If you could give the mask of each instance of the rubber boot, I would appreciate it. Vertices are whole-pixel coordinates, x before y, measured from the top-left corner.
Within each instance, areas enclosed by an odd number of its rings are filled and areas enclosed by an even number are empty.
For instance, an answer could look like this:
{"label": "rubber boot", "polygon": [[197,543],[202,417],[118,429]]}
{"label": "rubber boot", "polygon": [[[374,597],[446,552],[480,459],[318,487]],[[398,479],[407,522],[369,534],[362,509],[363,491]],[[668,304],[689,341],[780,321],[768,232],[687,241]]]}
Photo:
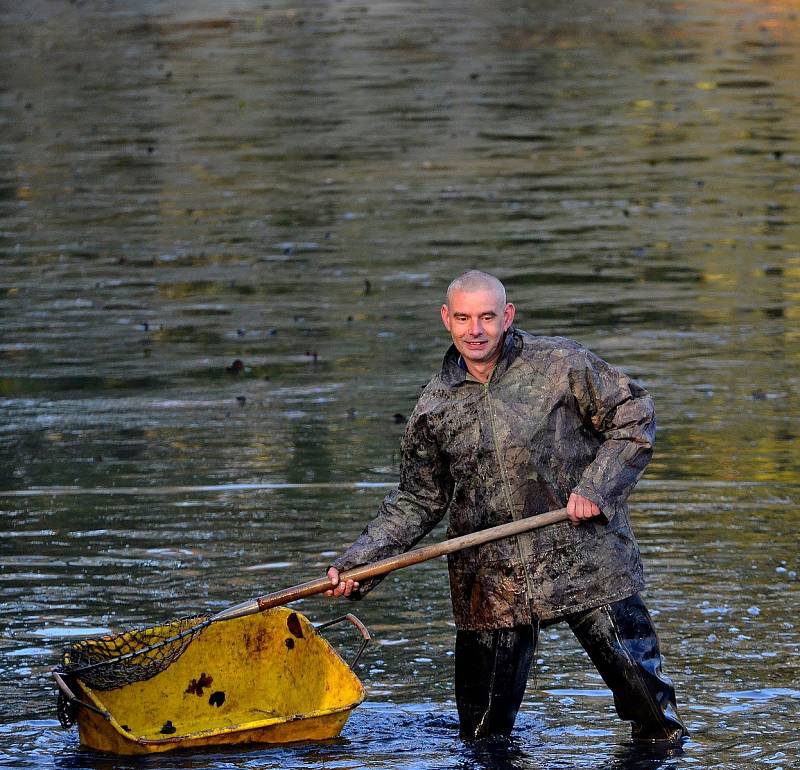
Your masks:
{"label": "rubber boot", "polygon": [[688,734],[678,713],[672,681],[662,671],[658,639],[647,609],[639,595],[635,595],[622,600],[567,617],[567,622],[613,694],[617,712],[620,718],[632,722],[632,735],[635,740],[677,740]]}
{"label": "rubber boot", "polygon": [[457,631],[455,650],[455,691],[462,739],[471,741],[510,736],[526,687],[528,675],[535,650],[536,634],[532,626],[520,626],[515,628],[490,631]]}

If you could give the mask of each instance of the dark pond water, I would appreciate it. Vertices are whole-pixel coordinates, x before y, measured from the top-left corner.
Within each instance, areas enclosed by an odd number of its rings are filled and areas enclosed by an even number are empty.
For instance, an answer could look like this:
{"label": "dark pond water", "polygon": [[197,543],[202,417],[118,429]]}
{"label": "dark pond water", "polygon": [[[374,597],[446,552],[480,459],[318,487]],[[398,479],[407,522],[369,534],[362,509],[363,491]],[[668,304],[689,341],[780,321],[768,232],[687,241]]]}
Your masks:
{"label": "dark pond water", "polygon": [[[800,472],[800,5],[796,2],[397,2],[46,2],[0,3],[0,635],[0,766],[19,768],[657,768],[800,768],[797,716],[800,700],[798,554]],[[479,755],[458,742],[452,690],[452,628],[444,562],[427,563],[395,575],[357,609],[376,640],[357,668],[369,694],[338,740],[327,744],[183,754],[133,762],[81,751],[75,732],[60,730],[48,672],[70,640],[226,605],[321,574],[332,555],[353,539],[396,477],[401,421],[447,345],[436,316],[444,287],[455,274],[477,265],[504,278],[525,329],[575,337],[646,383],[658,402],[659,450],[631,506],[650,581],[647,595],[692,736],[681,752],[662,756],[633,750],[602,683],[568,632],[556,626],[544,639],[511,752]],[[317,623],[338,615],[341,607],[313,598],[298,607]]]}

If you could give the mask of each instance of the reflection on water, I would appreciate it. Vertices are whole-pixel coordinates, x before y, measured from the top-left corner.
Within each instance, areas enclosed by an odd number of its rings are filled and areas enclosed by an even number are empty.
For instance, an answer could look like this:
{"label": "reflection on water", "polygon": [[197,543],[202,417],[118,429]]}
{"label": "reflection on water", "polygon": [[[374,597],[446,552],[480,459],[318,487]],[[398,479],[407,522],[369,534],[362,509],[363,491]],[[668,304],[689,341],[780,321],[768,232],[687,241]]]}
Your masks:
{"label": "reflection on water", "polygon": [[[800,691],[796,533],[800,462],[797,422],[800,362],[799,7],[795,1],[590,2],[351,3],[61,3],[39,0],[0,8],[0,511],[4,533],[0,549],[0,767],[411,767],[789,768],[800,748],[792,726]],[[456,741],[452,683],[452,629],[443,562],[393,575],[358,610],[376,639],[358,670],[370,693],[338,742],[127,762],[80,752],[75,736],[56,727],[48,671],[70,639],[214,608],[316,576],[361,527],[396,474],[398,442],[419,387],[437,366],[446,340],[435,319],[443,288],[456,272],[477,264],[495,270],[507,283],[523,328],[578,338],[646,383],[657,399],[658,452],[632,505],[650,579],[648,596],[692,738],[676,756],[646,755],[630,746],[601,682],[565,628],[547,629],[513,746],[478,750]],[[320,598],[299,605],[317,622],[338,611]]]}
{"label": "reflection on water", "polygon": [[408,770],[432,767],[457,770],[532,770],[543,767],[562,769],[581,767],[591,770],[654,770],[684,765],[694,767],[744,767],[753,766],[792,767],[793,755],[771,749],[761,750],[741,744],[730,736],[712,745],[692,740],[680,747],[638,745],[614,738],[610,731],[563,728],[540,732],[541,724],[524,713],[520,718],[519,736],[508,743],[472,746],[453,738],[457,730],[456,709],[422,704],[395,706],[366,703],[353,714],[340,739],[320,743],[298,744],[286,747],[236,747],[215,749],[204,752],[183,752],[140,758],[114,758],[80,750],[54,722],[37,721],[13,725],[20,741],[7,755],[7,765],[24,769],[42,766],[44,750],[50,751],[46,766],[67,770],[136,770],[141,767],[162,770],[185,770],[215,767],[268,770],[320,767],[378,767]]}

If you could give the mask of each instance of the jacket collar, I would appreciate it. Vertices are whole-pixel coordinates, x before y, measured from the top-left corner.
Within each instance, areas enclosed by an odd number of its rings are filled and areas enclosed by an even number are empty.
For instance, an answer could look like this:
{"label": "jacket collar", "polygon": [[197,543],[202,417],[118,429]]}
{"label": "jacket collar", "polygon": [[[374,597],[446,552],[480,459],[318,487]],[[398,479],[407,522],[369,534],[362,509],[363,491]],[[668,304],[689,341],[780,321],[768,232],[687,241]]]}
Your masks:
{"label": "jacket collar", "polygon": [[[512,325],[506,332],[500,357],[491,376],[491,380],[497,380],[505,373],[523,349],[523,341],[521,336]],[[441,373],[441,377],[446,384],[452,387],[460,385],[467,380],[467,370],[462,358],[455,345],[451,345],[444,357]]]}

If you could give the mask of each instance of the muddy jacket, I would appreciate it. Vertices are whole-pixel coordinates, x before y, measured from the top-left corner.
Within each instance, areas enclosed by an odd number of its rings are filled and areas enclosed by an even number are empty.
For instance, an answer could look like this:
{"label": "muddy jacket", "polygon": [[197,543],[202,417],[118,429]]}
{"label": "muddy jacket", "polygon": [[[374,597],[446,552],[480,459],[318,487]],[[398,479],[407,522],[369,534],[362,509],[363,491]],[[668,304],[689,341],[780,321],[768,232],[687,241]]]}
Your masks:
{"label": "muddy jacket", "polygon": [[[448,555],[452,602],[457,628],[478,630],[500,628],[555,618],[630,596],[644,585],[639,550],[631,530],[626,501],[651,456],[655,430],[652,400],[641,386],[574,341],[556,337],[537,337],[513,328],[506,334],[502,355],[487,385],[469,377],[454,346],[446,354],[441,372],[425,387],[409,421],[403,438],[400,486],[385,498],[377,515],[353,544],[334,564],[340,571],[408,550],[448,514],[450,538],[565,506],[572,490],[596,503],[604,515],[576,526],[564,522]],[[377,584],[377,579],[361,586],[361,596]]]}

